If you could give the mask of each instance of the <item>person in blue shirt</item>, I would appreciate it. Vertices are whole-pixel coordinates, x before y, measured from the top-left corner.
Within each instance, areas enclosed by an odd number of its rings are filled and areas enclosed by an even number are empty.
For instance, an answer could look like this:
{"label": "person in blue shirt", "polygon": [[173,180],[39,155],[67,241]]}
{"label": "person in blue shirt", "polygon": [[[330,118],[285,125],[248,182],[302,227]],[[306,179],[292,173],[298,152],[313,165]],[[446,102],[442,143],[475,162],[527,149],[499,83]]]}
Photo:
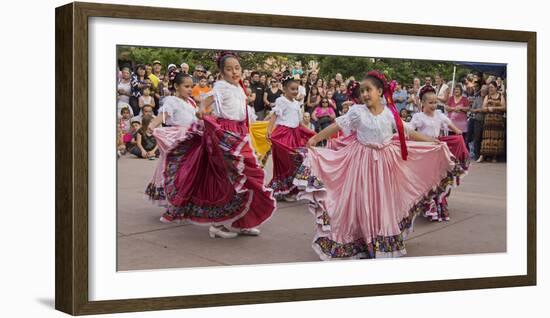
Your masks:
{"label": "person in blue shirt", "polygon": [[406,90],[402,89],[401,83],[397,83],[393,96],[393,99],[398,110],[400,112],[401,110],[406,108],[408,96]]}

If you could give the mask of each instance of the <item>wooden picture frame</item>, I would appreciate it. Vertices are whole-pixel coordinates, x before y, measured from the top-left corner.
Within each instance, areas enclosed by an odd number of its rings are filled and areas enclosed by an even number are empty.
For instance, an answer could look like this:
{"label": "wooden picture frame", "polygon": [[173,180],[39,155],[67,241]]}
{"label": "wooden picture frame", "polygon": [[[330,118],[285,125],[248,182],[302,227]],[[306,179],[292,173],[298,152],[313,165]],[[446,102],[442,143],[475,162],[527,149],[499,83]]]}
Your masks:
{"label": "wooden picture frame", "polygon": [[[532,32],[379,22],[226,12],[86,3],[75,2],[56,8],[56,125],[56,220],[55,308],[71,315],[79,315],[249,304],[415,293],[536,285],[536,33]],[[283,28],[289,28],[433,37],[521,42],[527,44],[527,128],[527,256],[527,275],[383,284],[232,293],[134,299],[118,299],[103,301],[90,301],[88,295],[89,278],[88,271],[88,78],[88,21],[89,17],[107,17],[125,19],[137,19]]]}

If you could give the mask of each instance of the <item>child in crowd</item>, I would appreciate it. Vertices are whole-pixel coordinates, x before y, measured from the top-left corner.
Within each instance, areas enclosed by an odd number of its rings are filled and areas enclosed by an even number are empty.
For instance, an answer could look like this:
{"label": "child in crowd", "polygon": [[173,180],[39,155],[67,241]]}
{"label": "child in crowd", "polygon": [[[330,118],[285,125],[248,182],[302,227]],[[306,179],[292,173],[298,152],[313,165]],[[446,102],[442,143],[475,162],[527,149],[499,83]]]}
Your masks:
{"label": "child in crowd", "polygon": [[149,125],[153,118],[150,116],[144,116],[142,120],[141,128],[137,131],[136,136],[136,147],[131,148],[131,153],[140,158],[148,159],[153,160],[159,156],[159,152],[157,143],[155,138],[152,133],[148,129]]}
{"label": "child in crowd", "polygon": [[151,89],[147,87],[143,89],[143,95],[139,97],[138,101],[139,103],[140,112],[144,105],[151,105],[154,109],[155,107],[155,101],[153,97],[152,95],[151,97]]}

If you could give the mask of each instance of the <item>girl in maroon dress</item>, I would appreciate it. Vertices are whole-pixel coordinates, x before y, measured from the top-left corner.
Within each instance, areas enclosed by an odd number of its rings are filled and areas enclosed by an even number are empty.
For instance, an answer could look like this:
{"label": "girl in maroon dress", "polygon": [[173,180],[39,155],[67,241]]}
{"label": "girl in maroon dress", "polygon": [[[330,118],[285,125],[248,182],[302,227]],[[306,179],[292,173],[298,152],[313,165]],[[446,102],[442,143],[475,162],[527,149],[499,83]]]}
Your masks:
{"label": "girl in maroon dress", "polygon": [[213,90],[207,94],[200,107],[197,116],[202,119],[189,130],[185,139],[178,143],[167,155],[165,173],[165,190],[170,206],[165,219],[186,220],[192,224],[209,225],[209,237],[233,238],[239,235],[247,235],[256,236],[260,234],[258,227],[270,218],[277,206],[271,190],[263,186],[264,172],[261,168],[250,145],[249,138],[247,102],[241,79],[242,70],[237,55],[228,51],[218,55],[217,62],[223,78],[215,82]]}

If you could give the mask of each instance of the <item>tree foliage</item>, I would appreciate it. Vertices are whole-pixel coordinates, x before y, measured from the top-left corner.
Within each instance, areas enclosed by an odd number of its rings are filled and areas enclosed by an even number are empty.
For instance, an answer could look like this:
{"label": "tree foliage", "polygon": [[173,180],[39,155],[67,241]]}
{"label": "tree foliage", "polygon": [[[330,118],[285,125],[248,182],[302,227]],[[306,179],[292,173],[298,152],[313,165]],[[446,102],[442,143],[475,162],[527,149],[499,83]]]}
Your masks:
{"label": "tree foliage", "polygon": [[[423,77],[428,75],[432,77],[436,74],[441,74],[447,82],[452,79],[453,63],[446,61],[413,60],[407,59],[380,58],[345,56],[292,54],[257,52],[239,52],[243,69],[257,70],[269,74],[274,71],[281,71],[293,66],[295,62],[300,61],[306,72],[311,61],[316,61],[320,77],[328,80],[337,73],[341,73],[345,79],[351,76],[361,79],[368,70],[378,70],[384,72],[388,78],[407,84],[411,84],[414,77],[419,77],[423,83]],[[172,63],[178,65],[184,62],[189,64],[191,71],[199,63],[212,72],[216,72],[215,58],[216,50],[195,49],[118,46],[117,53],[127,52],[131,60],[138,64],[150,63],[155,60],[160,60],[164,67]],[[458,66],[457,71],[457,79],[459,79],[471,70]]]}

